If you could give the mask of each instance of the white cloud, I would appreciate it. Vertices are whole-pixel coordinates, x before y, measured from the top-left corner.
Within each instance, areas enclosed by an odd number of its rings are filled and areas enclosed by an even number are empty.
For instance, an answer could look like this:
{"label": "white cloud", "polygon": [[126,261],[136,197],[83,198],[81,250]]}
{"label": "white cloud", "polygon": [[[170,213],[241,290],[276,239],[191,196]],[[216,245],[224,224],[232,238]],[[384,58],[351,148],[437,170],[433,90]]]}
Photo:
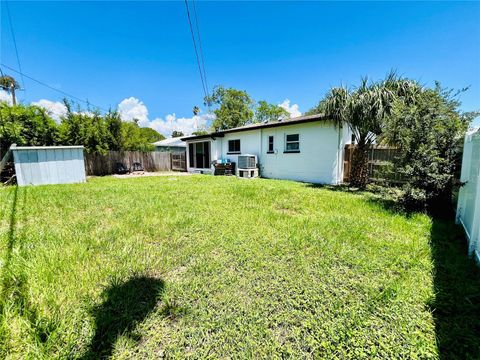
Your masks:
{"label": "white cloud", "polygon": [[165,118],[158,117],[150,121],[148,109],[144,103],[135,97],[130,97],[121,101],[118,106],[118,110],[123,121],[132,121],[138,118],[140,127],[149,127],[154,129],[165,136],[170,137],[173,131],[179,131],[187,135],[189,135],[196,130],[206,128],[208,121],[213,119],[215,115],[209,114],[204,114],[195,116],[188,118],[184,117],[178,118],[175,113],[166,115]]}
{"label": "white cloud", "polygon": [[138,99],[133,97],[124,99],[120,102],[118,106],[118,110],[123,121],[132,121],[136,118],[139,122],[139,125],[145,127],[149,126],[148,114],[148,110],[144,103]]}
{"label": "white cloud", "polygon": [[297,117],[302,115],[303,114],[299,111],[299,107],[298,104],[294,104],[290,105],[290,100],[288,99],[286,99],[281,103],[278,105],[283,108],[288,112],[290,113],[290,117],[292,118]]}
{"label": "white cloud", "polygon": [[5,102],[10,105],[12,104],[12,99],[11,95],[7,92],[3,90],[0,90],[0,102]]}
{"label": "white cloud", "polygon": [[175,114],[168,114],[165,119],[157,118],[150,122],[149,126],[165,136],[169,138],[174,130],[179,131],[186,135],[189,135],[196,130],[203,129],[207,127],[207,122],[213,119],[215,115],[209,114],[198,115],[188,118],[183,117],[177,118]]}
{"label": "white cloud", "polygon": [[32,102],[31,104],[42,108],[46,110],[46,111],[57,123],[60,122],[61,118],[67,114],[67,109],[65,105],[63,103],[59,102],[54,102],[49,100],[43,99],[42,99],[37,102]]}

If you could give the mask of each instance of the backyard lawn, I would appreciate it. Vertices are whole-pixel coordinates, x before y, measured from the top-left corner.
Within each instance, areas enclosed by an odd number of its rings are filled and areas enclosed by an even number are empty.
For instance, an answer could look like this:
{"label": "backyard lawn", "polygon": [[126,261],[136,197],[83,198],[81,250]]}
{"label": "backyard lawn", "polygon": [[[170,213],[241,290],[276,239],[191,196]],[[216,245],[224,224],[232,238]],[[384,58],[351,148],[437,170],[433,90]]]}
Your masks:
{"label": "backyard lawn", "polygon": [[451,222],[434,219],[422,214],[405,215],[394,211],[370,194],[357,194],[286,181],[241,179],[198,175],[118,179],[110,177],[91,179],[85,184],[0,189],[0,307],[0,358],[66,358],[95,359],[111,356],[115,358],[286,358],[409,358],[478,359],[480,355],[480,276],[463,252],[464,238]]}

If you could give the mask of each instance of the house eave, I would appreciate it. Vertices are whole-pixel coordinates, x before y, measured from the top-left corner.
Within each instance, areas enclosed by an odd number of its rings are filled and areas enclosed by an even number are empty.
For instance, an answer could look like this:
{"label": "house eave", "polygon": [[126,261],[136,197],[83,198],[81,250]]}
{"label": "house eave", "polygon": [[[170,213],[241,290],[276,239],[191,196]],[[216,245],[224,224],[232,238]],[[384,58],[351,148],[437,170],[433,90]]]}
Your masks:
{"label": "house eave", "polygon": [[331,120],[320,113],[315,115],[310,115],[283,121],[280,121],[268,123],[253,124],[241,127],[229,129],[213,133],[202,135],[185,137],[180,139],[183,141],[188,141],[207,138],[211,138],[214,139],[218,137],[224,137],[225,134],[230,133],[250,131],[266,128],[275,127],[294,125],[312,122],[322,121],[326,121]]}

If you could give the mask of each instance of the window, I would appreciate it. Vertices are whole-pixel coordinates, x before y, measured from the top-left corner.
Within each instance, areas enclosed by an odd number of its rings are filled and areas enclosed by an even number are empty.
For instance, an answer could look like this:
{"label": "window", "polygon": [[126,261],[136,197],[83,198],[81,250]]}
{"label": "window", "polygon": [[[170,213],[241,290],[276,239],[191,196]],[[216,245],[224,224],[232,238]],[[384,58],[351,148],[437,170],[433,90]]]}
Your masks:
{"label": "window", "polygon": [[300,152],[299,141],[299,134],[289,134],[287,135],[286,136],[286,141],[285,152]]}
{"label": "window", "polygon": [[189,166],[192,168],[199,168],[206,169],[210,167],[210,141],[204,142],[189,143]]}
{"label": "window", "polygon": [[239,153],[241,152],[240,147],[240,140],[238,139],[234,140],[229,140],[228,143],[228,153],[230,154],[235,153]]}
{"label": "window", "polygon": [[269,136],[268,139],[268,149],[267,153],[274,153],[274,136]]}

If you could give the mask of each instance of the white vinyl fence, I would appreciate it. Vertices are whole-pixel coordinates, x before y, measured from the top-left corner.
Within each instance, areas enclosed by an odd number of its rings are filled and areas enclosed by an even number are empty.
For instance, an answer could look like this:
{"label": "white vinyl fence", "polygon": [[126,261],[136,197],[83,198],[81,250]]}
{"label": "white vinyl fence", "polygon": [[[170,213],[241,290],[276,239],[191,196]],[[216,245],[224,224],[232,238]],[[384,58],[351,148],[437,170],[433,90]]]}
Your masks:
{"label": "white vinyl fence", "polygon": [[458,201],[456,218],[458,223],[462,225],[466,233],[469,245],[469,254],[473,255],[480,264],[480,129],[468,132],[465,137],[461,174],[461,181],[464,185],[460,189]]}

